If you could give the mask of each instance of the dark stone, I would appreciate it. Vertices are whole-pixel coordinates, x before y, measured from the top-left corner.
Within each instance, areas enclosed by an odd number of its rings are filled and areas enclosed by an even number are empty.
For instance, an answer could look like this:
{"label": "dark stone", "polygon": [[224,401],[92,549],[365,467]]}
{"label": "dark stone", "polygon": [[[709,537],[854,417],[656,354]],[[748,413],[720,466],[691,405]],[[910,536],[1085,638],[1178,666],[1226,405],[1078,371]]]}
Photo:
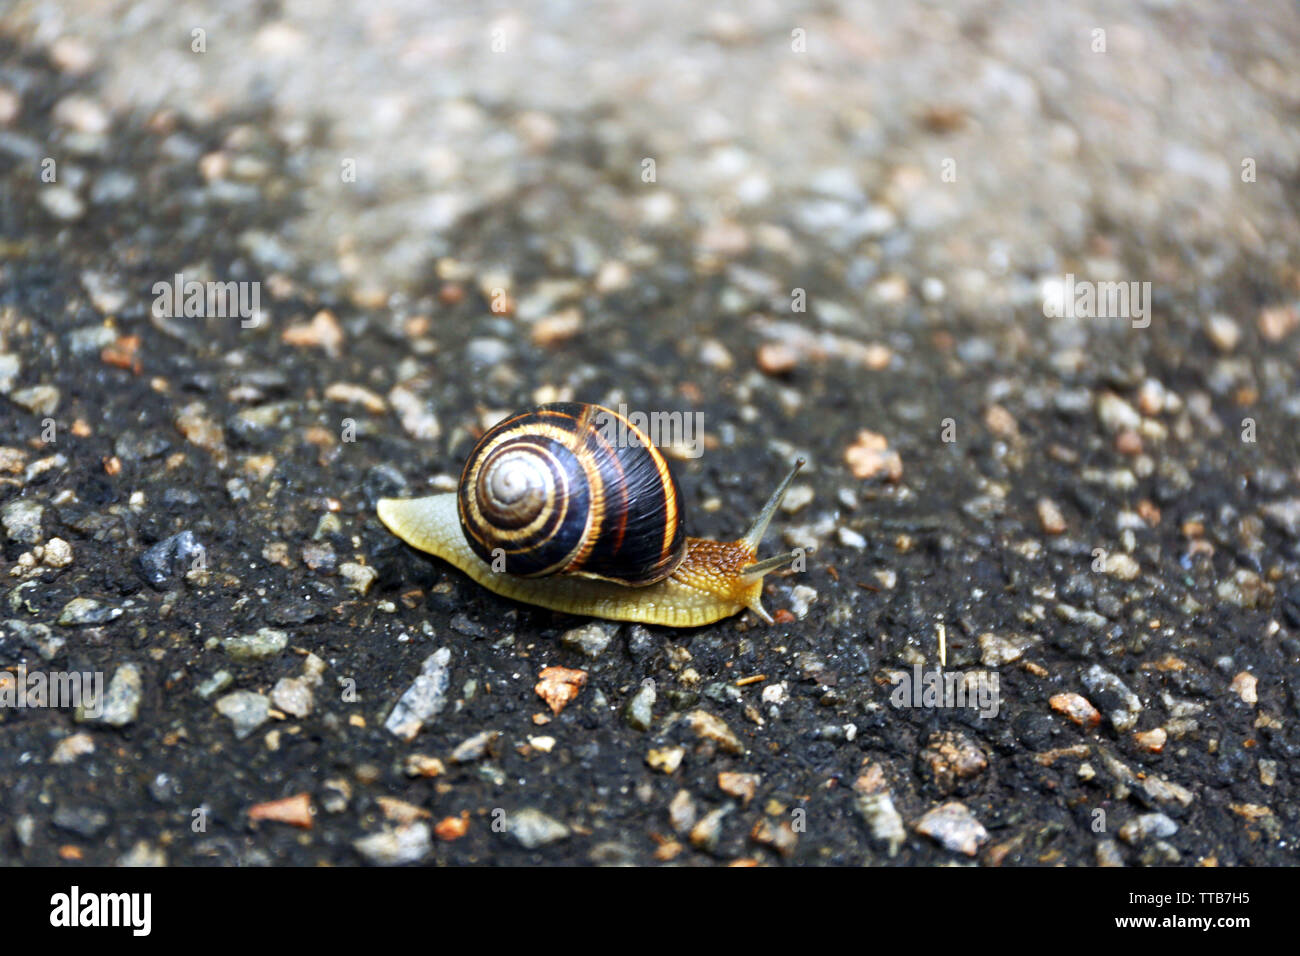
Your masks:
{"label": "dark stone", "polygon": [[192,567],[194,561],[204,554],[204,549],[192,531],[186,530],[160,541],[141,554],[139,561],[140,571],[146,582],[158,590],[162,590],[174,575],[182,575]]}

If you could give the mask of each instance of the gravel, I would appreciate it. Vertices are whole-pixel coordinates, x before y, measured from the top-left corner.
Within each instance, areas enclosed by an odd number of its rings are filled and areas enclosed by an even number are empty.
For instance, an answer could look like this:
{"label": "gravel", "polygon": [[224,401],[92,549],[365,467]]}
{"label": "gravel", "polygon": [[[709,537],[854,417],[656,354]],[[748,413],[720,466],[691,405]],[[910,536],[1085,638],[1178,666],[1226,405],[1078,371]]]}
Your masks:
{"label": "gravel", "polygon": [[124,664],[115,672],[106,689],[101,718],[102,722],[114,727],[123,727],[134,722],[138,717],[143,695],[143,677],[139,668],[133,664]]}
{"label": "gravel", "polygon": [[236,739],[242,740],[248,737],[269,718],[271,702],[265,695],[249,691],[237,691],[217,699],[216,708],[218,713],[230,720]]}
{"label": "gravel", "polygon": [[567,631],[560,638],[560,643],[592,660],[599,658],[605,651],[615,636],[617,628],[597,622]]}
{"label": "gravel", "polygon": [[451,651],[447,648],[441,648],[423,661],[419,675],[397,702],[385,722],[385,728],[396,737],[408,741],[413,740],[425,723],[438,715],[446,705],[450,681],[450,669]]}
{"label": "gravel", "polygon": [[568,838],[571,833],[570,828],[558,820],[535,808],[526,807],[509,815],[508,828],[510,835],[523,847],[530,850],[536,849]]}

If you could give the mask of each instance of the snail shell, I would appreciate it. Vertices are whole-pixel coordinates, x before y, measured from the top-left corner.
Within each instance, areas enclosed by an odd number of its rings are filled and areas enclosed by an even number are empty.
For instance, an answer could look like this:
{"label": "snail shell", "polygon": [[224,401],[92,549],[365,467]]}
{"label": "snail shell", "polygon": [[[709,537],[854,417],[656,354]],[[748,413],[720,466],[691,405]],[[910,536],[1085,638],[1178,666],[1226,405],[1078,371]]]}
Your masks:
{"label": "snail shell", "polygon": [[562,402],[509,418],[487,432],[471,452],[456,492],[415,499],[381,499],[376,507],[379,518],[394,534],[416,548],[446,560],[490,590],[513,599],[567,613],[680,627],[701,626],[749,609],[766,622],[773,623],[761,603],[763,576],[801,557],[798,550],[758,561],[757,551],[768,524],[803,461],[797,461],[742,537],[730,542],[686,537],[679,493],[665,460],[643,434],[613,410],[593,405]]}
{"label": "snail shell", "polygon": [[[467,459],[458,490],[459,519],[469,545],[486,563],[502,555],[506,573],[527,577],[580,572],[637,587],[663,580],[682,562],[687,548],[677,487],[661,454],[640,431],[614,412],[591,404],[551,404],[507,419],[486,433]],[[620,423],[628,440],[620,444],[609,439]]]}

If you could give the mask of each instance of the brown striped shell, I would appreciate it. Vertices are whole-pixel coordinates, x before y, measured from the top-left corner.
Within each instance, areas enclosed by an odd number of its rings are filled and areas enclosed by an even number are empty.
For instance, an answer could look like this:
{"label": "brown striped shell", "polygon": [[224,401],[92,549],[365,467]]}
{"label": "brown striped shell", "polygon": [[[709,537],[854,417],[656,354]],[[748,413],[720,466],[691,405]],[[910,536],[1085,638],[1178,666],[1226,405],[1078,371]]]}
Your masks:
{"label": "brown striped shell", "polygon": [[666,579],[684,559],[687,543],[677,488],[665,461],[643,433],[615,411],[593,404],[557,402],[504,420],[486,433],[471,452],[460,479],[457,514],[468,545],[483,560],[498,570],[524,577],[582,573],[638,587]]}

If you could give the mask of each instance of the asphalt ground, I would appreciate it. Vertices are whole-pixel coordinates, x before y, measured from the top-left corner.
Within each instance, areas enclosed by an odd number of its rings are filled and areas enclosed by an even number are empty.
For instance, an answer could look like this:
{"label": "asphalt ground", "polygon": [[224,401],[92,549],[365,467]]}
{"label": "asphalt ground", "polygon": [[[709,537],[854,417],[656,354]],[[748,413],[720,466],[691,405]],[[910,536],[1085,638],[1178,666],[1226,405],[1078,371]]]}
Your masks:
{"label": "asphalt ground", "polygon": [[[96,717],[65,707],[0,707],[0,859],[20,864],[313,865],[395,864],[1287,865],[1296,863],[1300,561],[1296,24],[1285,5],[1255,5],[1239,19],[1207,3],[1035,14],[988,4],[909,12],[774,8],[646,22],[619,10],[425,14],[399,3],[352,21],[298,11],[191,14],[18,4],[0,32],[0,485],[4,523],[0,663],[12,673],[102,675],[108,706]],[[703,455],[669,449],[692,535],[738,535],[795,456],[809,459],[764,548],[815,547],[805,570],[769,581],[770,628],[746,614],[695,630],[598,624],[507,601],[396,540],[374,517],[378,498],[451,488],[475,437],[508,412],[557,399],[704,416]],[[1066,283],[1136,282],[1124,315],[1054,314]],[[934,705],[897,689],[937,668],[970,679],[978,706]],[[236,282],[236,308],[160,314],[184,282]]]}

